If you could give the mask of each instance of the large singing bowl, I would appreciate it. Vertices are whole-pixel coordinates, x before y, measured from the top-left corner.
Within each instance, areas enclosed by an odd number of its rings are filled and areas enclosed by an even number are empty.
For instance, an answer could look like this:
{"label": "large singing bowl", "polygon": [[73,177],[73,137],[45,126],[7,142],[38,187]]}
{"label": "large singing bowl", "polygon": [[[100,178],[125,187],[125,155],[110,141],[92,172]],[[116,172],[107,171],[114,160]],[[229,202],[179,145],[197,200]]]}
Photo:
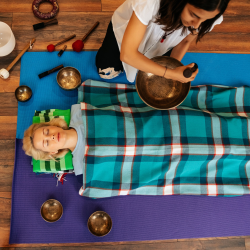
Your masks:
{"label": "large singing bowl", "polygon": [[[173,108],[179,105],[184,101],[188,94],[191,86],[191,82],[183,83],[171,79],[167,79],[163,77],[141,71],[139,71],[136,78],[136,88],[139,95],[142,100],[148,105],[156,109],[166,110],[167,109]],[[161,65],[167,68],[173,69],[180,66],[184,66],[181,62],[173,58],[166,56],[159,56],[151,59],[153,61],[160,65]]]}

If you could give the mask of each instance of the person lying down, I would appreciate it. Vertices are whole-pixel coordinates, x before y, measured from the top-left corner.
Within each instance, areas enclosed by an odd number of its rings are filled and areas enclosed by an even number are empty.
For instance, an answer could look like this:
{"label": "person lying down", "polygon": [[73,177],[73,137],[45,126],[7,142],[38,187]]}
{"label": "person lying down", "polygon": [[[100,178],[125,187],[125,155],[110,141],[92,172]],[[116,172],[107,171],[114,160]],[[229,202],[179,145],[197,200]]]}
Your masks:
{"label": "person lying down", "polygon": [[33,124],[25,131],[23,141],[23,148],[26,154],[32,157],[37,160],[55,160],[66,155],[69,150],[72,152],[73,157],[73,161],[74,171],[76,175],[82,174],[82,168],[85,152],[85,147],[84,128],[83,123],[81,117],[81,113],[80,104],[75,104],[77,105],[72,105],[71,112],[70,128],[64,119],[60,118],[55,118],[49,122],[37,123]]}
{"label": "person lying down", "polygon": [[156,110],[143,103],[138,95],[134,86],[119,84],[111,84],[88,80],[79,88],[78,93],[83,98],[81,103],[71,106],[71,120],[69,129],[61,119],[55,119],[47,123],[32,125],[25,133],[23,141],[23,148],[26,154],[38,159],[48,159],[59,157],[71,149],[73,156],[73,163],[76,174],[83,174],[83,186],[80,191],[80,195],[95,198],[107,197],[121,195],[201,195],[224,196],[242,195],[250,193],[249,184],[250,169],[249,156],[249,144],[250,128],[249,117],[250,113],[249,87],[232,88],[219,86],[200,86],[192,88],[184,102],[176,108],[168,110]]}

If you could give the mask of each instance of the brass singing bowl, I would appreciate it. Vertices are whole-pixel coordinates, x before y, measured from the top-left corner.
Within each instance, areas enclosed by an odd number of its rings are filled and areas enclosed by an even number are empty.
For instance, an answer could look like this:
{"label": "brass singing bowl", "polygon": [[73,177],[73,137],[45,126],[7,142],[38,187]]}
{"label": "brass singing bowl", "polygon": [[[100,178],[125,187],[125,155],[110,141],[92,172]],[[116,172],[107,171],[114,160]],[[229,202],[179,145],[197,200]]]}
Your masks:
{"label": "brass singing bowl", "polygon": [[54,222],[58,221],[61,217],[63,213],[63,208],[61,203],[57,200],[53,199],[48,199],[50,200],[45,201],[41,207],[41,215],[44,220],[48,222]]}
{"label": "brass singing bowl", "polygon": [[[186,83],[182,83],[171,79],[167,79],[163,77],[141,71],[139,71],[136,78],[136,89],[141,99],[148,105],[154,108],[163,110],[173,108],[179,105],[184,101],[188,94],[191,86],[191,82]],[[159,56],[151,59],[153,61],[162,66],[172,69],[184,65],[176,59],[166,56]]]}
{"label": "brass singing bowl", "polygon": [[111,230],[112,226],[112,222],[111,218],[106,212],[102,211],[97,211],[90,215],[87,224],[89,230],[93,235],[101,237],[107,235]]}
{"label": "brass singing bowl", "polygon": [[75,68],[73,67],[64,67],[58,72],[57,77],[57,82],[60,87],[65,90],[73,90],[77,88],[81,85],[81,75],[79,71]]}
{"label": "brass singing bowl", "polygon": [[15,96],[17,100],[21,102],[25,102],[29,100],[30,99],[32,95],[32,91],[29,87],[25,85],[22,85],[18,87],[15,91]]}

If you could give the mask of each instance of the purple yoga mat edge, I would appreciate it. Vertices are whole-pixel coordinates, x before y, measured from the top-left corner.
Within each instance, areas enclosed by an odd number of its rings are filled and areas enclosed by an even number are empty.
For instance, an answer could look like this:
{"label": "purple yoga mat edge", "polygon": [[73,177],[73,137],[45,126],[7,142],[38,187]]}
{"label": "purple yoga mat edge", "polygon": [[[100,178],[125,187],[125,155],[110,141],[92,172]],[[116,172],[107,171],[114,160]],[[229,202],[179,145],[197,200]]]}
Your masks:
{"label": "purple yoga mat edge", "polygon": [[12,214],[13,209],[13,205],[14,201],[13,196],[13,192],[15,177],[16,175],[15,174],[17,163],[16,165],[17,157],[17,137],[15,140],[15,150],[14,165],[13,175],[12,182],[12,188],[11,203],[11,218],[10,229],[9,240],[9,244],[11,244],[11,233],[13,225],[12,226],[13,220],[13,212]]}
{"label": "purple yoga mat edge", "polygon": [[[22,148],[22,140],[17,138],[16,143],[15,174],[19,174],[19,178],[15,180],[22,185],[14,186],[13,195],[17,194],[13,200],[12,206],[15,217],[11,224],[11,230],[10,244],[79,243],[142,241],[195,238],[240,236],[250,234],[250,217],[247,215],[250,207],[250,201],[249,196],[227,197],[179,196],[123,196],[100,199],[92,199],[79,196],[75,189],[77,181],[76,177],[72,175],[68,177],[68,181],[63,185],[55,187],[56,181],[50,176],[39,176],[35,177],[29,169],[30,165],[30,158],[23,153]],[[24,191],[28,179],[24,180],[20,174],[24,172],[25,175],[36,178],[32,181],[36,186],[45,183],[50,185],[49,189],[56,193],[61,193],[64,197],[61,201],[65,209],[63,217],[56,224],[44,222],[40,216],[39,210],[39,205],[47,196],[42,193],[36,192],[36,196],[29,195],[29,189]],[[111,231],[107,236],[99,238],[91,235],[87,229],[87,220],[90,214],[95,211],[100,209],[109,213],[113,220],[113,227]],[[28,200],[33,202],[33,208],[38,207],[36,214],[31,213],[31,217],[26,220],[23,216],[19,217],[20,210],[27,214],[27,209],[25,212],[25,202],[18,203],[20,191],[25,192]],[[33,199],[38,196],[39,202]],[[21,197],[23,201],[26,195]],[[55,197],[60,198],[60,194]],[[16,229],[13,225],[17,225]],[[63,237],[61,233],[65,233]]]}

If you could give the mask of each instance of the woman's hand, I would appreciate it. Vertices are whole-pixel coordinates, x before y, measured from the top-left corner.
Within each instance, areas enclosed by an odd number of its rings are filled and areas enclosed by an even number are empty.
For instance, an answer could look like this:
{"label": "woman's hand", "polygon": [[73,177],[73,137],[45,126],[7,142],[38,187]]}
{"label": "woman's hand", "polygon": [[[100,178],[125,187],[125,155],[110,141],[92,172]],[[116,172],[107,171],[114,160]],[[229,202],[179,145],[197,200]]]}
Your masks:
{"label": "woman's hand", "polygon": [[198,69],[194,72],[192,73],[191,77],[188,78],[184,77],[183,73],[185,69],[190,68],[192,68],[194,65],[194,63],[192,63],[186,66],[181,66],[174,69],[168,69],[166,70],[166,74],[164,76],[165,78],[174,80],[179,81],[183,83],[187,83],[188,82],[193,81],[198,73]]}

